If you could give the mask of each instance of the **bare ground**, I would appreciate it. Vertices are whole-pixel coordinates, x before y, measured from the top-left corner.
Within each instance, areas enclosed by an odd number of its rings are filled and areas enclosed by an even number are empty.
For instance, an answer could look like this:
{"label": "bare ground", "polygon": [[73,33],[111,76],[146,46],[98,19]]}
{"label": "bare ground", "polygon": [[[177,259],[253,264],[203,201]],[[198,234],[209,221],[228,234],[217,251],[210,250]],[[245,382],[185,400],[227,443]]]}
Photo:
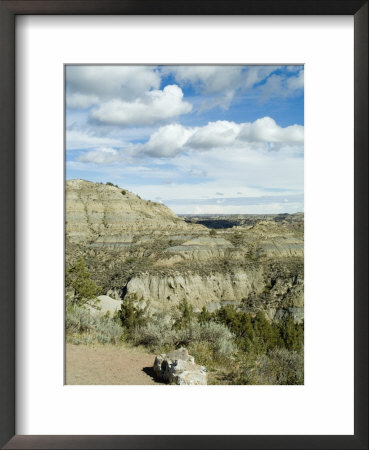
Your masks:
{"label": "bare ground", "polygon": [[152,369],[155,357],[155,355],[145,353],[143,350],[121,346],[93,346],[66,344],[66,385],[156,385],[161,384],[154,377]]}

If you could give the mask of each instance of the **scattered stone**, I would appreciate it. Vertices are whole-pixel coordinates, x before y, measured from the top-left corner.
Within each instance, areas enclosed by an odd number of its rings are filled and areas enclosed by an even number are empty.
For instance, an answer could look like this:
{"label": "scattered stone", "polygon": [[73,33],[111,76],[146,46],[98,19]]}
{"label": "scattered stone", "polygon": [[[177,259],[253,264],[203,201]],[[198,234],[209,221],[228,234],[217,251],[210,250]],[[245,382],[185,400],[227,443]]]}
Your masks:
{"label": "scattered stone", "polygon": [[158,355],[155,359],[153,370],[155,374],[158,378],[171,384],[180,385],[207,385],[207,376],[206,367],[195,364],[194,357],[189,355],[186,348],[181,348],[168,354],[164,354]]}

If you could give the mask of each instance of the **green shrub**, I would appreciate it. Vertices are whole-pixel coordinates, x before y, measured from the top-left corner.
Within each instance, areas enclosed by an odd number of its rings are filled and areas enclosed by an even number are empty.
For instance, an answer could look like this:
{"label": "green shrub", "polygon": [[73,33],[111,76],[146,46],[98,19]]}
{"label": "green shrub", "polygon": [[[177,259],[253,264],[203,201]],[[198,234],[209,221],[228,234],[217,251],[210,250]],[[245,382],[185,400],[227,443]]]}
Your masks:
{"label": "green shrub", "polygon": [[299,351],[304,347],[304,322],[300,323],[295,323],[289,314],[285,319],[281,321],[278,325],[280,335],[285,347],[290,350],[294,350]]}
{"label": "green shrub", "polygon": [[[304,324],[294,323],[293,319],[289,316],[279,323],[277,322],[269,322],[263,313],[259,312],[254,316],[246,312],[239,310],[232,305],[223,306],[210,317],[210,320],[214,320],[227,326],[232,333],[236,336],[236,341],[238,346],[242,351],[249,352],[263,353],[270,350],[278,347],[298,351],[302,349],[304,345]],[[201,318],[208,317],[210,313],[200,312]]]}
{"label": "green shrub", "polygon": [[217,235],[217,233],[215,229],[210,229],[209,231],[209,235],[213,237]]}
{"label": "green shrub", "polygon": [[214,315],[214,319],[219,323],[226,325],[231,332],[235,335],[237,343],[241,350],[249,351],[253,341],[254,341],[255,335],[251,317],[247,312],[239,311],[233,306],[229,305],[221,307]]}
{"label": "green shrub", "polygon": [[127,191],[125,190],[123,190],[121,191],[122,195],[126,195],[127,193]]}
{"label": "green shrub", "polygon": [[201,311],[198,315],[197,318],[198,320],[202,325],[207,323],[211,321],[213,316],[212,315],[207,309],[204,305]]}
{"label": "green shrub", "polygon": [[[212,356],[212,358],[223,358],[232,354],[236,349],[233,333],[224,325],[213,321],[202,323],[198,321],[193,311],[192,306],[185,300],[178,305],[179,318],[175,319],[171,316],[166,316],[162,314],[158,314],[146,319],[144,324],[137,324],[137,319],[129,338],[136,345],[144,345],[153,350],[157,351],[163,348],[169,350],[183,346],[188,347],[203,343]],[[130,316],[135,315],[130,312]]]}
{"label": "green shrub", "polygon": [[166,347],[170,347],[174,348],[176,340],[176,332],[172,328],[172,324],[164,321],[156,320],[152,320],[147,323],[143,326],[137,326],[134,330],[132,334],[132,342],[136,345],[144,345],[153,351],[157,351],[161,348]]}
{"label": "green shrub", "polygon": [[133,295],[131,296],[126,296],[123,301],[121,307],[117,315],[122,325],[125,329],[127,338],[131,338],[136,327],[142,327],[146,325],[148,319],[147,315],[148,305],[144,308],[141,307],[137,304],[138,302],[137,296]]}
{"label": "green shrub", "polygon": [[174,329],[178,330],[182,328],[189,327],[189,326],[194,319],[195,318],[195,314],[192,305],[185,299],[184,299],[179,303],[178,308],[179,312],[179,316],[175,321],[173,325]]}
{"label": "green shrub", "polygon": [[222,356],[220,357],[228,356],[236,351],[235,337],[226,326],[215,322],[211,322],[200,326],[200,332],[199,341],[206,342],[210,344],[215,356]]}
{"label": "green shrub", "polygon": [[67,337],[75,343],[81,343],[88,344],[98,342],[102,344],[112,343],[117,344],[120,340],[123,333],[123,329],[117,322],[106,315],[93,314],[87,309],[78,305],[69,303],[66,309],[66,321],[65,321]]}
{"label": "green shrub", "polygon": [[92,280],[90,278],[90,273],[89,273],[84,260],[81,257],[75,264],[67,268],[66,273],[66,286],[72,288],[74,292],[73,302],[80,306],[85,304],[89,304],[93,306],[97,305],[98,301],[96,298],[101,292],[101,288]]}
{"label": "green shrub", "polygon": [[95,334],[98,341],[103,344],[108,343],[112,343],[116,344],[120,341],[123,334],[122,327],[114,320],[107,317],[97,317],[95,323]]}
{"label": "green shrub", "polygon": [[66,319],[65,321],[66,331],[70,333],[82,333],[88,330],[93,327],[93,319],[90,313],[86,308],[80,307],[75,304],[67,304],[66,313]]}
{"label": "green shrub", "polygon": [[278,327],[276,323],[271,323],[266,319],[264,314],[260,310],[252,320],[253,330],[253,340],[257,350],[259,351],[267,351],[276,347],[277,346],[283,346],[283,343],[280,338],[279,331]]}
{"label": "green shrub", "polygon": [[214,358],[227,356],[233,353],[236,349],[235,341],[234,340],[235,336],[231,332],[225,325],[211,321],[207,323],[202,323],[192,317],[192,320],[183,325],[179,328],[176,329],[176,347],[185,346],[190,346],[191,344],[206,343],[211,351]]}
{"label": "green shrub", "polygon": [[248,382],[248,384],[277,385],[300,385],[304,383],[304,358],[302,353],[281,348],[277,348],[269,352],[258,357],[253,368],[250,371]]}
{"label": "green shrub", "polygon": [[237,350],[235,342],[234,336],[225,325],[220,324],[213,322],[203,325],[197,323],[196,328],[192,330],[192,339],[188,339],[187,346],[190,354],[194,357],[197,364],[204,365],[209,372],[209,378],[211,385],[215,380],[214,375],[220,372],[228,372],[234,365],[234,356]]}
{"label": "green shrub", "polygon": [[184,346],[187,347],[193,342],[199,342],[201,339],[201,325],[197,321],[193,320],[193,321],[187,323],[176,329],[176,347],[180,347]]}

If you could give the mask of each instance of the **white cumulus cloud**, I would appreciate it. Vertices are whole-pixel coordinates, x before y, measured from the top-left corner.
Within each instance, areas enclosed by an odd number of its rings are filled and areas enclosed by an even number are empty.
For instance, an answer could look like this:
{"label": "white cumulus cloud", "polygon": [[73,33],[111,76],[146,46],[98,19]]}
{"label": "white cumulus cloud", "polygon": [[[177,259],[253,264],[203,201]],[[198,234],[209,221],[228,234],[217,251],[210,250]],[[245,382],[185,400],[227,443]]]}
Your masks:
{"label": "white cumulus cloud", "polygon": [[98,65],[68,65],[66,69],[67,95],[67,105],[73,108],[86,107],[96,103],[96,99],[105,100],[116,98],[123,100],[133,100],[143,94],[141,93],[154,89],[158,89],[160,85],[160,74],[157,70],[150,66]]}
{"label": "white cumulus cloud", "polygon": [[101,123],[124,126],[135,125],[149,125],[190,112],[193,109],[191,104],[183,101],[183,92],[177,85],[168,85],[162,90],[154,90],[147,92],[141,97],[132,102],[128,102],[117,99],[111,100],[102,104],[91,112],[91,117]]}
{"label": "white cumulus cloud", "polygon": [[270,142],[275,143],[275,142],[288,144],[293,143],[297,143],[302,144],[304,140],[304,127],[300,125],[294,125],[283,128],[277,125],[273,118],[266,117],[259,119],[252,123],[243,123],[238,137],[241,140],[252,142]]}
{"label": "white cumulus cloud", "polygon": [[144,154],[154,157],[173,157],[183,152],[190,151],[206,151],[218,148],[223,150],[239,148],[246,150],[250,149],[259,150],[280,150],[285,147],[294,146],[302,150],[304,139],[304,127],[300,125],[294,125],[282,128],[271,117],[265,117],[250,123],[242,123],[238,124],[233,122],[225,121],[210,122],[206,125],[202,127],[188,127],[178,124],[164,126],[159,128],[150,138],[147,142],[137,147],[138,154],[146,153]]}
{"label": "white cumulus cloud", "polygon": [[183,147],[193,133],[193,129],[184,127],[184,126],[177,124],[171,124],[159,128],[156,132],[152,134],[148,142],[142,148],[143,152],[152,156],[165,157],[170,157],[175,156],[176,153],[180,152]]}
{"label": "white cumulus cloud", "polygon": [[187,141],[186,146],[190,148],[203,149],[208,149],[218,147],[224,147],[233,145],[240,131],[240,125],[233,122],[225,121],[208,122],[208,125],[197,129]]}
{"label": "white cumulus cloud", "polygon": [[119,152],[112,148],[99,148],[85,153],[77,158],[78,161],[83,162],[87,162],[99,164],[110,164],[119,161],[120,157]]}
{"label": "white cumulus cloud", "polygon": [[[303,154],[304,127],[300,125],[294,125],[286,127],[280,127],[271,117],[265,117],[250,123],[239,123],[224,121],[210,122],[202,127],[187,127],[180,124],[171,124],[163,126],[154,131],[147,141],[143,143],[124,145],[118,145],[113,141],[110,145],[108,139],[85,135],[73,130],[67,133],[67,140],[70,146],[78,149],[96,147],[95,149],[81,156],[78,161],[88,161],[100,164],[110,163],[128,158],[139,158],[147,156],[153,158],[173,158],[183,153],[203,152],[217,149],[222,153],[236,150],[244,154],[250,151],[282,151]],[[119,146],[119,150],[107,151],[106,147],[112,147]]]}

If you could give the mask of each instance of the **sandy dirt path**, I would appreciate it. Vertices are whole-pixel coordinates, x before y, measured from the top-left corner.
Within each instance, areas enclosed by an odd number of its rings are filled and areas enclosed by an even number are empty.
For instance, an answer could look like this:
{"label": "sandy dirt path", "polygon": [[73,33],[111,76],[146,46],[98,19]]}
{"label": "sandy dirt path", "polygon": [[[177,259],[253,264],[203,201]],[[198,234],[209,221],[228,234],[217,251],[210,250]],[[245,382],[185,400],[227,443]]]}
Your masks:
{"label": "sandy dirt path", "polygon": [[66,384],[73,385],[156,385],[160,384],[154,378],[152,368],[154,362],[155,356],[144,352],[142,350],[123,347],[105,346],[91,346],[66,344]]}

